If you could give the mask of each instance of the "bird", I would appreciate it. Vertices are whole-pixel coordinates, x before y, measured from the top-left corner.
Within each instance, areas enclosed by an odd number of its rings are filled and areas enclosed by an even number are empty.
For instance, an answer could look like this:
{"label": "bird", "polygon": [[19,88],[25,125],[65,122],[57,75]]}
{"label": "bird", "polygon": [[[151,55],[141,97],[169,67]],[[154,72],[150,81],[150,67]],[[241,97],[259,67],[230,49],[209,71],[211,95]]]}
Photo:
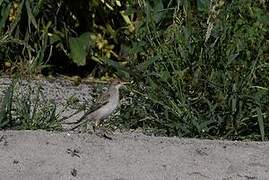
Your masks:
{"label": "bird", "polygon": [[[96,128],[107,118],[116,110],[120,103],[120,88],[124,85],[129,83],[130,82],[126,82],[119,79],[113,79],[110,84],[108,91],[107,91],[97,98],[97,101],[90,108],[78,121],[67,123],[65,124],[71,124],[75,125],[69,130],[74,130],[81,126],[82,125],[87,123],[88,122],[95,122],[95,123],[93,127],[94,132]],[[105,136],[105,134],[102,135]]]}

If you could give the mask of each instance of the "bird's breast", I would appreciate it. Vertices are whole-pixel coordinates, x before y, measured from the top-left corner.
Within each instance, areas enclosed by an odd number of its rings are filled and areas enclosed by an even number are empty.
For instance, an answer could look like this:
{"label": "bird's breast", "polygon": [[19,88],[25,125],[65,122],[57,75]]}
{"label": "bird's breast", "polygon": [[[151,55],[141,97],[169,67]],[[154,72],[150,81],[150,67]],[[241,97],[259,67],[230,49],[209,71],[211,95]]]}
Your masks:
{"label": "bird's breast", "polygon": [[112,111],[115,111],[117,107],[117,104],[113,103],[109,103],[107,104],[97,111],[100,111],[97,113],[100,117],[97,118],[100,119],[106,118],[114,112]]}

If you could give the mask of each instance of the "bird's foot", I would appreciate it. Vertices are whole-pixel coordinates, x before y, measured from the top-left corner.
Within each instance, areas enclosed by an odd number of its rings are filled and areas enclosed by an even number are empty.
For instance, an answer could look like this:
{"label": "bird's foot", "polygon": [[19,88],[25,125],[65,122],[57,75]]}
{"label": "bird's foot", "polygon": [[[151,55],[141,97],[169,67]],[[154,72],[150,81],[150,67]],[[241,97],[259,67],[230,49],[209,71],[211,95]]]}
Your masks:
{"label": "bird's foot", "polygon": [[94,134],[95,134],[100,137],[103,138],[111,140],[113,139],[109,136],[112,135],[112,132],[107,129],[103,127],[99,127],[93,126]]}

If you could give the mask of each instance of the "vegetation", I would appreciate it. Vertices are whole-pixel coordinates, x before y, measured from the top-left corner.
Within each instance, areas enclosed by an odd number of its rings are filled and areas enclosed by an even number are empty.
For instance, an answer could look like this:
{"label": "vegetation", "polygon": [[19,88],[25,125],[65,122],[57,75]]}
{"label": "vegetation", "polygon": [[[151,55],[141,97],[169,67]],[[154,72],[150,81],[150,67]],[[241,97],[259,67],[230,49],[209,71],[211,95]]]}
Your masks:
{"label": "vegetation", "polygon": [[9,128],[10,129],[33,130],[39,129],[54,130],[61,130],[61,125],[59,120],[59,116],[56,112],[56,104],[50,101],[45,98],[41,87],[34,87],[29,84],[24,87],[20,84],[23,81],[14,80],[8,87],[5,91],[1,102],[0,111],[0,128],[3,129]]}
{"label": "vegetation", "polygon": [[[16,1],[0,0],[0,60],[4,70],[9,70],[7,62],[12,64],[11,67],[18,67],[13,64],[23,61],[30,73],[38,73],[46,71],[63,72],[83,68],[83,75],[88,74],[101,77],[107,71],[134,82],[130,90],[125,92],[127,97],[125,102],[122,106],[119,115],[114,116],[113,127],[132,129],[142,128],[146,133],[161,135],[174,136],[239,139],[267,140],[269,136],[269,51],[269,15],[268,6],[265,1],[240,0],[236,1],[184,0],[180,1],[166,0],[116,0],[104,1],[100,0],[78,1],[74,2],[69,0],[20,0]],[[6,102],[1,108],[7,110],[12,106]],[[7,93],[3,101],[9,102],[11,95]],[[6,113],[5,118],[10,117],[10,113]],[[20,68],[12,68],[16,71]]]}
{"label": "vegetation", "polygon": [[[121,45],[128,41],[128,36],[131,36],[134,30],[134,26],[127,14],[128,6],[129,2],[116,0],[109,1],[95,0],[86,1],[82,0],[77,1],[65,0],[1,0],[0,3],[0,37],[12,37],[12,41],[7,41],[3,38],[0,42],[0,46],[4,46],[0,52],[0,59],[3,65],[7,62],[17,62],[24,61],[28,66],[31,73],[40,73],[41,70],[48,71],[65,72],[76,69],[81,68],[86,65],[90,67],[84,73],[89,74],[93,69],[97,63],[102,64],[106,57],[115,60],[122,60],[120,56]],[[51,66],[41,66],[49,64]]]}

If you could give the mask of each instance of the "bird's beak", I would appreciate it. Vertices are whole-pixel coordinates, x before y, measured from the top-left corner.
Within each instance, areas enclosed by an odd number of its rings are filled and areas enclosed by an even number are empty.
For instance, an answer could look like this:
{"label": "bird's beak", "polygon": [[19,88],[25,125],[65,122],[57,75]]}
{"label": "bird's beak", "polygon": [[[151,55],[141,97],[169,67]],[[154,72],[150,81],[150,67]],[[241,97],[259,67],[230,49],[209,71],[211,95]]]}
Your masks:
{"label": "bird's beak", "polygon": [[130,84],[132,82],[121,82],[122,85]]}

